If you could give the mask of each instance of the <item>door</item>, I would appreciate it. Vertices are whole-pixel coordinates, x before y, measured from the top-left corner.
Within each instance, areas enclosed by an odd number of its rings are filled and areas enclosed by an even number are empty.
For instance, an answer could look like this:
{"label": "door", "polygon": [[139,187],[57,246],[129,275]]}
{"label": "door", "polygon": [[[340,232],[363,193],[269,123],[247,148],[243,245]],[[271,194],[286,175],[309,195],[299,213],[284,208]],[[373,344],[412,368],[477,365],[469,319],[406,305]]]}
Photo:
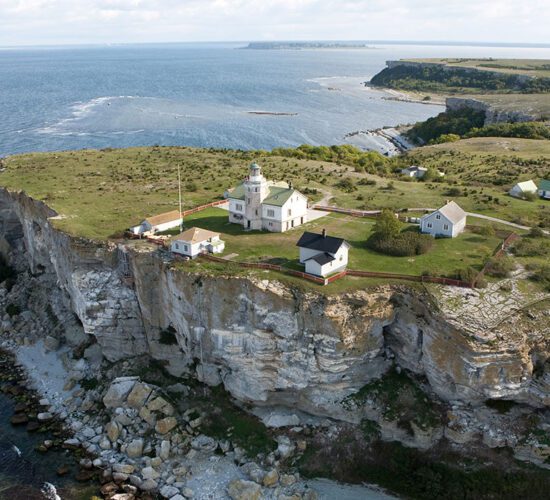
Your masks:
{"label": "door", "polygon": [[251,222],[249,219],[247,222],[247,228],[250,229],[251,223]]}

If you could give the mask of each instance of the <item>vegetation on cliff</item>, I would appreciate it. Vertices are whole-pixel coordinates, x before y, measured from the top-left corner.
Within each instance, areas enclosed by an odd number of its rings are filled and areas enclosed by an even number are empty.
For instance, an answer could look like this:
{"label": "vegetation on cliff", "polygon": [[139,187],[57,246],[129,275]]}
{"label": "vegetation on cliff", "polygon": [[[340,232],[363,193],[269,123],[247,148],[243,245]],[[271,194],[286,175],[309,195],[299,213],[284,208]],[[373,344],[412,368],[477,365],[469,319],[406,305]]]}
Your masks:
{"label": "vegetation on cliff", "polygon": [[395,65],[384,69],[373,77],[370,82],[373,85],[410,91],[447,92],[461,93],[474,91],[483,92],[510,92],[539,93],[550,92],[550,78],[546,77],[531,78],[513,73],[480,70],[473,67],[462,67],[436,63],[410,63]]}

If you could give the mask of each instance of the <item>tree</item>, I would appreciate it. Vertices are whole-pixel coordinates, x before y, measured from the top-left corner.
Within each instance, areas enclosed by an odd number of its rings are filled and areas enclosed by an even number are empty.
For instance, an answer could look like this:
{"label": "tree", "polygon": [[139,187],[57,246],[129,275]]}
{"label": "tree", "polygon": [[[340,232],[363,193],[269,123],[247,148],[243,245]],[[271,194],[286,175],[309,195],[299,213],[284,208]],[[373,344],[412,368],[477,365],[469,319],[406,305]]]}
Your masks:
{"label": "tree", "polygon": [[387,239],[394,238],[401,232],[402,224],[395,215],[393,211],[389,209],[383,209],[378,217],[374,226],[374,234],[378,237],[382,239]]}

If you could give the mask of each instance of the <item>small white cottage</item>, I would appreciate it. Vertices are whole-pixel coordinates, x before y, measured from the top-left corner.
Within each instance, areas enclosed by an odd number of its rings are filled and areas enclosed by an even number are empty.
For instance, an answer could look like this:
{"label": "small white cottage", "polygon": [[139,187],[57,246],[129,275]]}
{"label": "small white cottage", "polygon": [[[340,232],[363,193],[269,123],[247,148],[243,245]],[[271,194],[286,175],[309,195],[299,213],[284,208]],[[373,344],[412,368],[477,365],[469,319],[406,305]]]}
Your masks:
{"label": "small white cottage", "polygon": [[175,236],[171,240],[171,252],[193,258],[197,257],[200,254],[206,252],[215,254],[224,252],[225,243],[220,237],[219,233],[195,227],[193,227]]}
{"label": "small white cottage", "polygon": [[297,244],[300,249],[300,263],[305,264],[305,272],[316,276],[325,277],[331,274],[342,271],[346,268],[348,261],[348,251],[350,246],[345,240],[327,235],[324,229],[321,234],[308,232],[303,233]]}
{"label": "small white cottage", "polygon": [[175,228],[181,225],[183,220],[181,214],[178,210],[168,212],[147,218],[138,225],[130,228],[130,232],[137,235],[147,234],[160,232]]}
{"label": "small white cottage", "polygon": [[464,231],[466,224],[466,213],[458,204],[453,201],[449,201],[444,206],[433,212],[423,216],[420,220],[420,232],[429,234],[435,237],[456,237]]}
{"label": "small white cottage", "polygon": [[529,181],[520,182],[516,184],[510,189],[509,194],[514,197],[519,198],[525,198],[525,195],[529,194],[533,194],[537,192],[537,185],[531,180],[527,180]]}

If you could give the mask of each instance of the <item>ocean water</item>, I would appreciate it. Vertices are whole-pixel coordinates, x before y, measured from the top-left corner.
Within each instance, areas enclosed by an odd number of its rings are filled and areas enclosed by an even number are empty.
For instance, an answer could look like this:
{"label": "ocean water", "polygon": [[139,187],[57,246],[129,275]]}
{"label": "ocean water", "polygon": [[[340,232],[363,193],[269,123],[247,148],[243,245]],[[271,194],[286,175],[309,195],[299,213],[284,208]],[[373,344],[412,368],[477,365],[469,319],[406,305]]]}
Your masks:
{"label": "ocean water", "polygon": [[[333,144],[346,142],[345,135],[351,132],[423,120],[440,112],[440,106],[390,101],[384,92],[367,88],[362,84],[384,67],[385,60],[405,57],[468,56],[517,57],[550,57],[550,49],[496,47],[381,45],[369,50],[348,49],[336,50],[241,50],[244,44],[178,44],[58,48],[0,49],[0,156],[22,152],[160,144],[249,149],[309,144]],[[284,115],[253,114],[259,111]]]}

